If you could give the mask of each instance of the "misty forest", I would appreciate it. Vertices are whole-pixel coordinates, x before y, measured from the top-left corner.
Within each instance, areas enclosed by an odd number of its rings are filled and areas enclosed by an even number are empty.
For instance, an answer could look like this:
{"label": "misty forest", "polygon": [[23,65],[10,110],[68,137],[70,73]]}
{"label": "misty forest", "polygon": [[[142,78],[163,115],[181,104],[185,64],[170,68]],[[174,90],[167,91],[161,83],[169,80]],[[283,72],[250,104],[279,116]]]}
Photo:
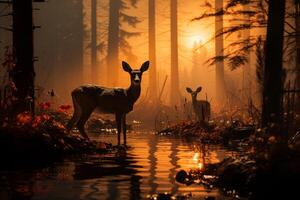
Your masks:
{"label": "misty forest", "polygon": [[300,0],[0,0],[0,200],[55,200],[96,199],[117,200],[121,199],[180,200],[214,200],[299,199],[298,182],[300,178]]}

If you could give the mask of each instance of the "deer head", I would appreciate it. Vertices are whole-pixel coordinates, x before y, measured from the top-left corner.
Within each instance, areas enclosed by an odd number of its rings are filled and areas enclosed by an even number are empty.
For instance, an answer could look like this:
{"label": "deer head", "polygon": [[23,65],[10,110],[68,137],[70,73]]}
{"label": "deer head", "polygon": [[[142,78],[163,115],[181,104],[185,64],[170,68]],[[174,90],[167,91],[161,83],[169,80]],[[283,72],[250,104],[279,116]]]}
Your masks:
{"label": "deer head", "polygon": [[130,66],[129,64],[124,61],[122,63],[123,70],[129,73],[130,75],[131,83],[132,85],[136,85],[137,86],[141,84],[142,76],[143,72],[147,71],[149,67],[149,61],[146,61],[146,62],[142,64],[141,68],[137,70],[133,70]]}
{"label": "deer head", "polygon": [[187,87],[186,90],[187,92],[191,94],[193,100],[196,100],[198,94],[202,89],[202,87],[199,87],[195,90],[197,91],[193,91],[191,88]]}

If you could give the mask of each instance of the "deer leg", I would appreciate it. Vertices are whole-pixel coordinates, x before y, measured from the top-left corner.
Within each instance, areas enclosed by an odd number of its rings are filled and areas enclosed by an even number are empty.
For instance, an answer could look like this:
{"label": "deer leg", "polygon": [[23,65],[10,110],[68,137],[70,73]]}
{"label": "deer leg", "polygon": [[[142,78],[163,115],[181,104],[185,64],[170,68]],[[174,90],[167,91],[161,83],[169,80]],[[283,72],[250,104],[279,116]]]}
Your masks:
{"label": "deer leg", "polygon": [[126,144],[126,133],[127,129],[126,124],[126,115],[125,113],[122,117],[122,121],[123,131],[123,140],[125,146]]}
{"label": "deer leg", "polygon": [[66,128],[68,132],[72,129],[73,125],[77,122],[80,116],[80,108],[78,104],[72,95],[73,104],[74,108],[74,112],[72,117],[69,121],[66,126]]}
{"label": "deer leg", "polygon": [[205,106],[201,105],[201,117],[202,117],[201,121],[204,122],[205,120],[205,114],[204,107]]}
{"label": "deer leg", "polygon": [[118,138],[118,145],[120,145],[120,139],[121,129],[121,125],[122,115],[118,114],[116,114],[116,122],[117,126]]}
{"label": "deer leg", "polygon": [[208,122],[210,120],[211,116],[210,104],[208,107]]}
{"label": "deer leg", "polygon": [[78,113],[76,113],[75,109],[72,117],[69,121],[66,126],[67,131],[69,132],[72,128],[75,122],[77,121],[78,117]]}
{"label": "deer leg", "polygon": [[89,108],[89,109],[82,110],[81,116],[80,117],[77,123],[77,127],[81,135],[86,138],[89,139],[89,138],[84,129],[84,126],[86,122],[89,118],[93,110],[94,109]]}

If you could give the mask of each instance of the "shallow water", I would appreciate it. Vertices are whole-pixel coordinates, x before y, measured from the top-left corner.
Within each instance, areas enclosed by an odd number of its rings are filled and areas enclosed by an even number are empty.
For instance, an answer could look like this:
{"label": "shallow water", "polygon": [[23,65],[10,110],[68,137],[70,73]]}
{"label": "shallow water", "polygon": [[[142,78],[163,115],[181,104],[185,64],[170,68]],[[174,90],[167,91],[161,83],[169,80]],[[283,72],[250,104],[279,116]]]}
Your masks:
{"label": "shallow water", "polygon": [[[128,144],[130,147],[124,155],[118,155],[119,159],[115,158],[115,152],[110,154],[74,157],[66,159],[64,161],[55,163],[50,166],[40,169],[30,169],[15,171],[0,171],[1,178],[0,189],[0,200],[22,199],[51,200],[68,200],[87,199],[96,200],[105,199],[109,200],[130,199],[146,199],[148,194],[152,194],[166,192],[174,194],[183,194],[192,193],[192,199],[203,199],[207,196],[219,197],[216,199],[223,199],[217,189],[209,190],[200,185],[194,185],[186,186],[175,182],[175,176],[178,171],[182,169],[186,170],[198,168],[202,168],[206,163],[216,163],[229,156],[236,156],[239,152],[232,151],[216,145],[203,145],[195,140],[188,141],[183,139],[166,136],[161,136],[155,135],[149,132],[128,133]],[[92,138],[96,140],[116,143],[116,135],[109,135],[105,134]]]}

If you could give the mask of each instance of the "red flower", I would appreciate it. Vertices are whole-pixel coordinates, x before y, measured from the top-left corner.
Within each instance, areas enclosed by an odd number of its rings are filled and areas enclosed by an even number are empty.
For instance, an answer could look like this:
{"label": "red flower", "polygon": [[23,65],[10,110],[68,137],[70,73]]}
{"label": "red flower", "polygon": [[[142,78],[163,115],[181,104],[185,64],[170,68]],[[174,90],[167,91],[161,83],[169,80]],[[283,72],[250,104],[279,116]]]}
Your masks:
{"label": "red flower", "polygon": [[41,109],[49,109],[51,107],[51,103],[50,102],[46,102],[44,103],[40,103],[39,106]]}
{"label": "red flower", "polygon": [[43,113],[42,118],[46,121],[50,120],[51,117],[49,115],[45,114],[44,115]]}
{"label": "red flower", "polygon": [[17,118],[17,122],[23,125],[25,124],[29,124],[32,120],[32,119],[31,115],[27,112],[22,113],[18,114],[16,118]]}
{"label": "red flower", "polygon": [[62,105],[59,107],[59,111],[64,112],[65,112],[71,109],[71,105]]}
{"label": "red flower", "polygon": [[33,123],[36,124],[40,124],[42,120],[42,117],[40,116],[36,116],[34,119]]}

